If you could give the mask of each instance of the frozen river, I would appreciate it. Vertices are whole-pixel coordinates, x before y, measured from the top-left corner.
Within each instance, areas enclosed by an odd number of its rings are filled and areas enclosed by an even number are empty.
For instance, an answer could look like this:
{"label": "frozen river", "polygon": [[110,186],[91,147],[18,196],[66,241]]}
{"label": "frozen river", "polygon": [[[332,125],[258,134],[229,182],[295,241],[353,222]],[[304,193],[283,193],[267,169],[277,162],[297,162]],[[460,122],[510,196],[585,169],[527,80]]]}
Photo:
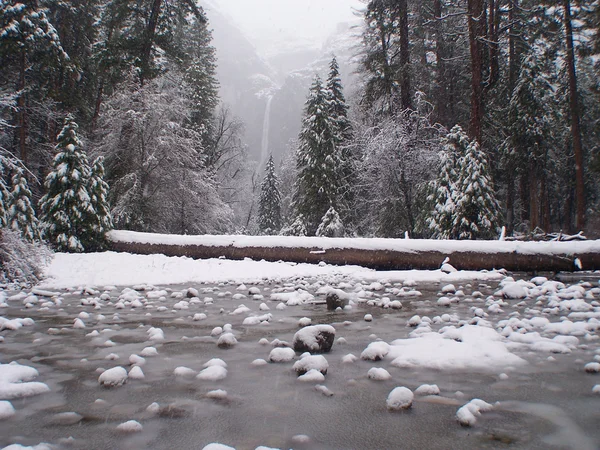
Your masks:
{"label": "frozen river", "polygon": [[[4,292],[5,306],[0,309],[1,351],[0,391],[15,410],[0,422],[0,446],[18,443],[27,447],[43,443],[57,449],[199,449],[216,441],[238,449],[273,448],[318,449],[467,448],[592,449],[600,447],[600,394],[592,391],[600,382],[599,373],[586,373],[599,361],[600,293],[597,279],[560,283],[538,277],[530,282],[465,282],[460,284],[362,283],[339,276],[324,278],[300,278],[285,282],[198,284],[159,286],[100,287],[31,293]],[[312,324],[330,324],[337,330],[332,350],[324,355],[329,366],[323,381],[301,381],[292,367],[300,355],[287,362],[268,362],[273,349],[289,344],[307,317]],[[425,384],[438,386],[440,395],[415,395],[412,407],[405,411],[388,411],[385,400],[394,387],[404,386],[413,391]],[[473,426],[460,426],[456,416],[458,409],[476,397],[492,405],[492,410],[476,414]],[[121,366],[130,374],[123,386],[105,387],[98,382],[103,370]],[[351,307],[328,312],[323,300],[331,287],[343,290]],[[12,362],[37,369],[39,375],[11,380],[5,364]],[[37,395],[22,396],[14,390],[19,381],[45,383]],[[227,349],[217,346],[218,338],[230,331],[237,342]],[[226,365],[226,369],[205,371],[206,362],[213,367]]]}

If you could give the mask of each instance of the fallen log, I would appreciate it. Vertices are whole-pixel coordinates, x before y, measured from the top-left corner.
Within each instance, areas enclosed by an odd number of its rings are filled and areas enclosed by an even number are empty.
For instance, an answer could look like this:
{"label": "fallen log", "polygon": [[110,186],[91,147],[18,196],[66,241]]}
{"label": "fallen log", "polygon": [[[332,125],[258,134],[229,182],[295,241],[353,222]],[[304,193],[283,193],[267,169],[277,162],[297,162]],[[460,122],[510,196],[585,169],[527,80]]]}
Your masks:
{"label": "fallen log", "polygon": [[557,271],[600,270],[600,241],[568,242],[515,242],[493,241],[450,241],[391,239],[282,237],[272,236],[179,236],[121,231],[112,231],[109,235],[111,250],[142,254],[164,254],[168,256],[183,256],[199,259],[214,258],[241,259],[248,258],[256,260],[276,261],[280,260],[301,263],[325,263],[339,265],[359,265],[380,270],[439,269],[446,257],[450,257],[450,264],[459,270],[505,269],[513,271]]}

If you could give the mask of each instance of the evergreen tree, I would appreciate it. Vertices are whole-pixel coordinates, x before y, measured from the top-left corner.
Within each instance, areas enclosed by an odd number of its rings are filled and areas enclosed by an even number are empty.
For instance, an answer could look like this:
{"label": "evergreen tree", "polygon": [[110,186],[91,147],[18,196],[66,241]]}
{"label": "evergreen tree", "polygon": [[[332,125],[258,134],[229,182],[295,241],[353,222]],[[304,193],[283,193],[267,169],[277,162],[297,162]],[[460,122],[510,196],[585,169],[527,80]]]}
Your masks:
{"label": "evergreen tree", "polygon": [[39,241],[40,237],[39,224],[32,206],[31,199],[32,194],[28,186],[27,180],[21,167],[16,166],[13,170],[12,183],[8,213],[8,225],[12,230],[20,232],[22,237],[30,242]]}
{"label": "evergreen tree", "polygon": [[316,236],[325,237],[342,237],[344,234],[344,226],[337,211],[331,206],[323,217],[321,222],[317,230]]}
{"label": "evergreen tree", "polygon": [[293,223],[285,227],[281,230],[280,234],[286,236],[306,236],[308,235],[304,217],[301,213],[295,219]]}
{"label": "evergreen tree", "polygon": [[328,96],[330,114],[334,122],[338,134],[337,138],[340,142],[349,141],[352,136],[352,127],[348,117],[348,108],[343,91],[339,70],[339,66],[334,55],[330,64],[330,71],[327,79],[326,88]]}
{"label": "evergreen tree", "polygon": [[0,228],[6,227],[8,223],[8,208],[9,210],[11,196],[9,188],[6,182],[9,172],[14,166],[14,163],[8,158],[0,154]]}
{"label": "evergreen tree", "polygon": [[275,168],[272,153],[266,163],[266,173],[261,186],[261,194],[259,204],[259,228],[262,233],[267,234],[277,234],[281,228],[281,198],[279,190],[279,182],[275,172]]}
{"label": "evergreen tree", "polygon": [[468,138],[460,126],[456,125],[446,137],[443,143],[443,149],[440,156],[441,161],[438,177],[430,183],[430,192],[428,199],[434,207],[430,216],[427,220],[428,226],[432,233],[432,237],[439,239],[448,239],[452,237],[459,185],[459,161],[469,144]]}
{"label": "evergreen tree", "polygon": [[90,170],[86,156],[81,147],[81,143],[77,135],[78,126],[71,116],[67,116],[63,129],[57,138],[56,153],[53,162],[53,169],[46,178],[45,185],[47,192],[40,200],[41,219],[45,238],[59,251],[82,252],[86,250],[84,246],[89,240],[95,221],[95,215],[88,187],[90,176]]}
{"label": "evergreen tree", "polygon": [[109,189],[108,185],[104,180],[104,158],[101,155],[94,160],[91,168],[89,186],[91,205],[95,213],[94,222],[91,228],[91,232],[84,248],[89,251],[96,251],[105,249],[107,244],[106,239],[106,233],[111,230],[113,226],[108,199],[108,193]]}
{"label": "evergreen tree", "polygon": [[316,77],[311,87],[305,106],[300,135],[296,162],[298,173],[295,185],[293,207],[297,216],[303,214],[308,235],[314,235],[324,215],[331,205],[337,210],[344,210],[343,199],[341,195],[344,181],[343,170],[344,166],[343,159],[338,147],[339,142],[335,123],[330,115],[327,99],[328,95],[319,77]]}
{"label": "evergreen tree", "polygon": [[455,204],[451,237],[457,239],[485,239],[495,237],[498,224],[499,205],[496,199],[486,156],[480,148],[476,140],[472,140],[467,147],[465,155],[460,160],[460,169],[458,182],[456,183]]}
{"label": "evergreen tree", "polygon": [[355,221],[353,204],[354,202],[356,186],[356,180],[355,167],[357,163],[351,151],[352,131],[352,126],[348,117],[348,108],[343,91],[339,70],[339,66],[334,55],[330,64],[330,70],[326,85],[330,113],[329,113],[335,127],[336,145],[341,153],[342,164],[341,173],[343,177],[341,194],[343,209],[338,212],[342,215],[344,223],[349,224]]}

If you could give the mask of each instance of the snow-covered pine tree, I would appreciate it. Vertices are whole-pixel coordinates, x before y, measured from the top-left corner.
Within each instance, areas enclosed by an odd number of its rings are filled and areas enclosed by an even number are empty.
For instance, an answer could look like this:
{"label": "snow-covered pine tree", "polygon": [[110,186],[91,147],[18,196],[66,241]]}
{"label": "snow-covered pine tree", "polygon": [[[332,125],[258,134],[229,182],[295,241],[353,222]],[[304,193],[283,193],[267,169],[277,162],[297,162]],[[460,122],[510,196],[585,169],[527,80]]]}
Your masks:
{"label": "snow-covered pine tree", "polygon": [[428,199],[433,206],[430,217],[427,219],[427,223],[432,233],[432,237],[438,239],[448,239],[452,237],[452,233],[456,206],[456,199],[459,187],[459,159],[464,155],[469,144],[468,136],[464,132],[460,126],[456,125],[451,130],[443,141],[443,149],[440,155],[440,163],[439,174],[437,178],[430,183],[430,192]]}
{"label": "snow-covered pine tree", "polygon": [[266,173],[261,185],[261,194],[259,202],[259,228],[261,233],[266,234],[278,234],[281,228],[281,198],[279,190],[279,182],[275,172],[275,167],[272,154],[271,153],[266,165]]}
{"label": "snow-covered pine tree", "polygon": [[84,245],[86,251],[96,251],[105,249],[107,244],[106,237],[106,233],[113,228],[112,218],[108,201],[108,196],[109,186],[104,180],[104,158],[100,156],[93,161],[90,173],[89,186],[90,199],[92,208],[95,212],[94,219],[87,241]]}
{"label": "snow-covered pine tree", "polygon": [[307,236],[307,231],[304,216],[301,214],[296,216],[293,223],[285,227],[281,230],[280,235],[289,236]]}
{"label": "snow-covered pine tree", "polygon": [[10,204],[10,191],[8,186],[6,182],[6,179],[10,170],[14,165],[10,159],[0,154],[0,228],[6,227],[8,223],[8,211]]}
{"label": "snow-covered pine tree", "polygon": [[337,211],[331,206],[323,217],[321,222],[316,232],[316,236],[325,237],[342,237],[344,234],[344,226]]}
{"label": "snow-covered pine tree", "polygon": [[340,153],[342,166],[341,171],[343,178],[341,185],[342,189],[340,193],[343,208],[339,212],[342,216],[344,223],[348,224],[355,222],[353,203],[354,202],[356,186],[356,178],[355,167],[357,162],[352,153],[350,144],[352,140],[353,134],[352,126],[348,116],[348,106],[346,102],[341,81],[338,63],[334,55],[330,64],[330,69],[326,84],[330,114],[335,127],[335,135],[337,151]]}
{"label": "snow-covered pine tree", "polygon": [[307,234],[314,236],[322,218],[331,205],[337,210],[344,210],[343,199],[341,195],[344,180],[343,167],[343,160],[338,148],[339,141],[336,131],[336,125],[331,116],[327,99],[328,95],[318,75],[312,84],[305,106],[298,146],[296,163],[298,174],[295,184],[293,207],[296,216],[304,215]]}
{"label": "snow-covered pine tree", "polygon": [[498,223],[499,205],[496,199],[486,156],[480,148],[475,139],[468,144],[465,155],[461,159],[459,177],[454,197],[455,205],[451,237],[457,239],[487,239],[496,237]]}
{"label": "snow-covered pine tree", "polygon": [[343,87],[341,81],[338,63],[334,55],[330,64],[330,69],[326,84],[326,88],[328,96],[330,114],[335,124],[337,133],[339,133],[338,138],[340,142],[349,140],[352,136],[352,127],[348,115],[348,108],[343,91]]}
{"label": "snow-covered pine tree", "polygon": [[65,120],[64,126],[57,138],[58,142],[56,146],[57,153],[53,161],[53,170],[46,176],[45,185],[47,192],[40,200],[41,221],[45,238],[59,251],[82,252],[86,250],[83,243],[87,242],[95,220],[95,213],[92,205],[88,186],[90,175],[90,168],[77,133],[78,126],[70,114]]}
{"label": "snow-covered pine tree", "polygon": [[41,239],[39,227],[39,223],[32,205],[31,200],[32,195],[25,176],[23,168],[16,165],[13,169],[11,193],[10,193],[7,224],[12,230],[20,232],[22,237],[30,242],[38,241]]}

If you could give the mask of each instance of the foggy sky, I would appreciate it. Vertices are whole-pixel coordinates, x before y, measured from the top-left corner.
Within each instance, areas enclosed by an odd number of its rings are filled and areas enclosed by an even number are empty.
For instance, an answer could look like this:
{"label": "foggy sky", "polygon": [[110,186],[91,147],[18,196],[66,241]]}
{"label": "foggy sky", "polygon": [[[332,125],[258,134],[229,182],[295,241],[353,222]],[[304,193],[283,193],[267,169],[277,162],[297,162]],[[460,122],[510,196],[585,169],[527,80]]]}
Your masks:
{"label": "foggy sky", "polygon": [[211,0],[217,7],[233,19],[260,53],[265,54],[276,53],[290,46],[320,47],[323,42],[334,30],[338,23],[356,20],[352,9],[359,9],[365,5],[359,0]]}

